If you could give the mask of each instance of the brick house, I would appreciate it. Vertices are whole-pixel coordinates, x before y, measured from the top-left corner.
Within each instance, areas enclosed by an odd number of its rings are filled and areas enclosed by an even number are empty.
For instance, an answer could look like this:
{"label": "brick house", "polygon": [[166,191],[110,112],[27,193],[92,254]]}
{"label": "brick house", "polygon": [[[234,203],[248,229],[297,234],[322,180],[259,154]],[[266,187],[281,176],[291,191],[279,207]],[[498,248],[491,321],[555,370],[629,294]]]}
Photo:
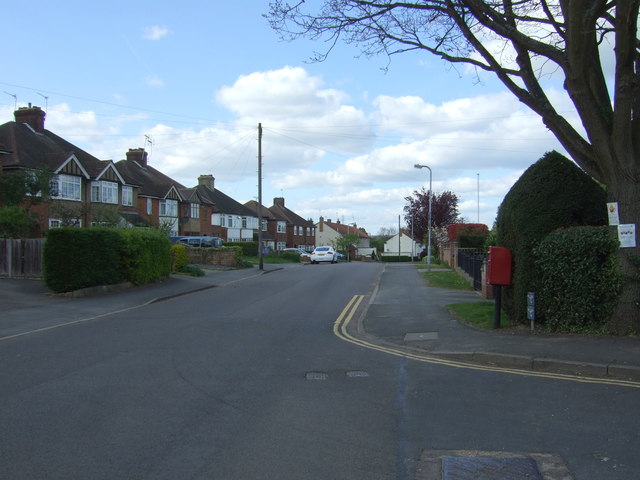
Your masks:
{"label": "brick house", "polygon": [[357,235],[359,239],[357,243],[350,248],[350,256],[353,258],[370,255],[373,250],[370,246],[370,240],[368,234],[357,228],[357,224],[344,224],[339,221],[333,222],[329,219],[326,220],[321,216],[316,227],[316,239],[317,245],[335,245],[338,238],[342,235]]}
{"label": "brick house", "polygon": [[[264,245],[272,251],[280,251],[287,247],[286,219],[282,218],[275,214],[262,204],[260,210],[263,246]],[[245,206],[251,210],[258,217],[258,201],[252,200],[245,203]]]}
{"label": "brick house", "polygon": [[6,153],[1,156],[1,172],[8,173],[19,170],[34,172],[38,169],[44,168],[52,174],[51,183],[52,188],[50,201],[29,207],[39,217],[39,228],[42,233],[50,228],[67,225],[84,227],[98,224],[113,223],[115,217],[118,223],[126,223],[126,219],[118,215],[120,211],[135,212],[134,193],[134,186],[126,180],[111,160],[101,160],[45,129],[45,112],[38,107],[29,105],[14,111],[15,121],[0,125],[0,144],[5,146]]}
{"label": "brick house", "polygon": [[258,227],[257,217],[243,205],[214,188],[214,178],[210,175],[201,176],[196,187],[188,188],[149,165],[147,152],[142,148],[129,149],[124,160],[116,162],[99,159],[44,128],[46,114],[40,107],[28,105],[15,111],[15,121],[0,125],[0,174],[19,170],[34,171],[43,168],[52,174],[52,193],[50,201],[35,205],[30,209],[39,216],[39,228],[41,235],[50,228],[68,225],[82,227],[102,224],[141,227],[159,227],[171,235],[213,235],[228,241],[248,241],[253,239],[253,233]]}
{"label": "brick house", "polygon": [[[258,228],[258,219],[253,211],[227,195],[215,187],[215,178],[211,175],[201,175],[198,179],[198,185],[190,189],[183,190],[184,195],[188,195],[190,215],[191,220],[184,223],[192,226],[193,231],[199,224],[200,235],[210,235],[219,237],[228,242],[253,241],[254,233]],[[193,222],[196,211],[196,201],[200,204],[199,222]]]}
{"label": "brick house", "polygon": [[307,251],[311,251],[315,248],[316,242],[315,224],[311,220],[306,220],[285,206],[285,199],[282,197],[277,197],[273,199],[273,204],[269,209],[273,214],[286,220],[286,247],[297,247]]}

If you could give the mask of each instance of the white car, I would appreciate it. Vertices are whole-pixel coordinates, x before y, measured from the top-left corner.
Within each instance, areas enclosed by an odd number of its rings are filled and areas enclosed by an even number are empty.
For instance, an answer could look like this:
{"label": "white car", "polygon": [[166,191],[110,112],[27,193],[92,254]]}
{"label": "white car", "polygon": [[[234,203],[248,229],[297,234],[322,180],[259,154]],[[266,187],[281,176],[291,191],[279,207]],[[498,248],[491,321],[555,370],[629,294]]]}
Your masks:
{"label": "white car", "polygon": [[337,256],[336,252],[334,248],[330,246],[319,246],[314,249],[310,256],[310,260],[312,264],[324,262],[337,263]]}

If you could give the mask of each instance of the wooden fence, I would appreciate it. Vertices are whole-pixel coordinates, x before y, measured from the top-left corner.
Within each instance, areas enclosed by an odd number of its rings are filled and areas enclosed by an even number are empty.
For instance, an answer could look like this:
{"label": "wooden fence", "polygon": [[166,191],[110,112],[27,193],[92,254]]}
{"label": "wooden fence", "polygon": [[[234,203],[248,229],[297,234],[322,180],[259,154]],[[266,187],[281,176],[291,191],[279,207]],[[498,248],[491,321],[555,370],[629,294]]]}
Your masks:
{"label": "wooden fence", "polygon": [[0,277],[19,278],[41,278],[43,274],[43,251],[45,240],[43,237],[36,239],[0,239]]}

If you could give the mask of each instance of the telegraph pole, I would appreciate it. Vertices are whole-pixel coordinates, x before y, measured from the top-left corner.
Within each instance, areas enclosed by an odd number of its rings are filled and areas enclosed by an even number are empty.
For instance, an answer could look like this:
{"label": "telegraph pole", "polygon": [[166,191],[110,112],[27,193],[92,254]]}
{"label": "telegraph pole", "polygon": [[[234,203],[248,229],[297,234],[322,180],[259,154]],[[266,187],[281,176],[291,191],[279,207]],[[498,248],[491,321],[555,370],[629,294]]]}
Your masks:
{"label": "telegraph pole", "polygon": [[258,206],[257,210],[258,216],[258,247],[259,269],[261,272],[264,268],[263,257],[262,234],[262,214],[261,210],[262,206],[262,126],[260,122],[258,125]]}

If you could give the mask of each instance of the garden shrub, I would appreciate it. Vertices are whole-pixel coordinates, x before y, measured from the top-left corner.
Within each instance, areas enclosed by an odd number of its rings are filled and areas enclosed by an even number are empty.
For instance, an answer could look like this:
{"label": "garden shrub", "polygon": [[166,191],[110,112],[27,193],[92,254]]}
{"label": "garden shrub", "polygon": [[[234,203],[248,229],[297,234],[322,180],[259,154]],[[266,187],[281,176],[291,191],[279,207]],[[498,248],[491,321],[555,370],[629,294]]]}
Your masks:
{"label": "garden shrub", "polygon": [[189,276],[200,277],[205,276],[205,272],[201,266],[193,264],[189,264],[184,266],[183,266],[180,272],[186,274],[191,275]]}
{"label": "garden shrub", "polygon": [[[382,262],[387,262],[391,263],[398,262],[410,262],[412,261],[411,257],[406,255],[398,257],[397,255],[393,256],[381,256],[379,257]],[[432,252],[432,256],[433,258],[433,254]]]}
{"label": "garden shrub", "polygon": [[171,271],[171,243],[165,234],[157,230],[120,229],[119,232],[123,241],[123,262],[126,278],[136,285],[154,282],[169,275]]}
{"label": "garden shrub", "polygon": [[288,251],[290,252],[282,252],[280,256],[283,259],[293,262],[300,262],[301,255],[295,252]]}
{"label": "garden shrub", "polygon": [[173,272],[177,272],[182,270],[189,262],[189,258],[187,253],[186,246],[181,244],[172,244],[171,247],[172,269]]}
{"label": "garden shrub", "polygon": [[608,227],[575,227],[549,234],[534,250],[537,270],[541,273],[540,287],[537,293],[537,312],[543,315],[546,328],[552,331],[565,332],[604,333],[605,325],[615,306],[622,287],[622,278],[617,267],[616,255],[619,245],[617,239],[611,236]]}
{"label": "garden shrub", "polygon": [[535,264],[533,250],[550,233],[560,228],[589,225],[593,226],[606,225],[607,221],[605,190],[572,162],[557,152],[553,151],[547,153],[533,165],[527,169],[507,194],[499,208],[496,223],[496,245],[510,249],[513,255],[513,284],[503,289],[503,306],[508,315],[516,322],[526,322],[526,292],[539,290],[537,280],[540,276]]}
{"label": "garden shrub", "polygon": [[243,256],[258,256],[258,242],[251,241],[249,242],[224,242],[222,246],[229,247],[240,247]]}
{"label": "garden shrub", "polygon": [[48,288],[55,292],[69,291],[99,285],[105,285],[119,283],[125,279],[124,272],[121,266],[121,242],[117,230],[99,227],[83,229],[68,227],[49,230],[45,244],[43,256],[44,272],[44,281]]}

